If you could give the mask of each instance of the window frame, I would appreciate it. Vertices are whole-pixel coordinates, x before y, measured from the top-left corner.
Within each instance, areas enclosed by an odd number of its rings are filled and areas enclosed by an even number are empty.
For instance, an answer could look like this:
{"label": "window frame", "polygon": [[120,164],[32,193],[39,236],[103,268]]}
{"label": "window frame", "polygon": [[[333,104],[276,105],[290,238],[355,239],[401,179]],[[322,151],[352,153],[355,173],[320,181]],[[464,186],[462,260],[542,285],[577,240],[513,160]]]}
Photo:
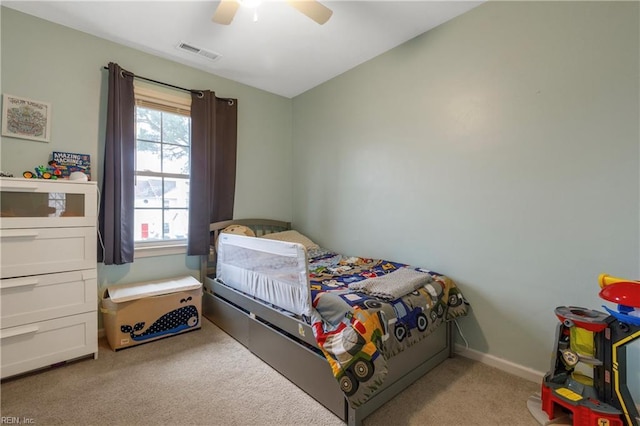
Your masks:
{"label": "window frame", "polygon": [[[134,82],[134,93],[136,108],[140,107],[153,109],[174,114],[184,115],[190,117],[191,97],[186,93],[184,94],[173,91],[161,91],[155,88],[150,87],[144,83]],[[181,240],[157,241],[143,242],[145,241],[134,241],[134,259],[139,258],[181,254],[187,254],[187,239]],[[140,172],[134,171],[137,180],[137,176],[162,177],[178,177],[182,178],[185,176],[172,173],[150,172]],[[187,212],[190,210],[187,205]],[[136,126],[136,136],[137,134],[137,124]]]}

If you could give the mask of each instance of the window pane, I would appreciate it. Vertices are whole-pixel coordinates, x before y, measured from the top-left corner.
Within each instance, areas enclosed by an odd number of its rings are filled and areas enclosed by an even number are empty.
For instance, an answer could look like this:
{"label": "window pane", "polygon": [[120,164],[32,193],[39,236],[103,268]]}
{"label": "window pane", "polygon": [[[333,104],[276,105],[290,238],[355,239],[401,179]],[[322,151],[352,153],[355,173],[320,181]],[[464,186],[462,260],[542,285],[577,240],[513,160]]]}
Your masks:
{"label": "window pane", "polygon": [[189,202],[189,179],[169,178],[165,178],[164,199],[163,207],[168,208],[188,208]]}
{"label": "window pane", "polygon": [[161,172],[161,158],[162,146],[160,143],[137,141],[136,166],[136,171],[148,171]]}
{"label": "window pane", "polygon": [[163,113],[163,142],[185,146],[189,146],[190,132],[190,117],[168,113]]}
{"label": "window pane", "polygon": [[[188,225],[190,157],[190,133],[191,117],[165,112],[160,108],[156,109],[148,104],[146,108],[139,105],[136,109],[137,125],[135,210],[135,242],[144,242],[183,240],[187,239]],[[184,178],[167,177],[169,175],[183,175]],[[155,175],[153,176],[143,176],[138,173]]]}
{"label": "window pane", "polygon": [[160,209],[143,210],[135,209],[135,219],[134,224],[135,228],[134,233],[134,237],[135,241],[158,241],[162,240],[162,234],[163,230],[162,221],[162,210]]}
{"label": "window pane", "polygon": [[135,196],[134,208],[163,208],[163,195],[162,178],[138,176],[136,177]]}
{"label": "window pane", "polygon": [[189,147],[185,147],[173,145],[163,145],[163,173],[189,174]]}
{"label": "window pane", "polygon": [[141,107],[136,107],[136,113],[137,139],[141,139],[160,142],[161,138],[161,112],[159,111]]}
{"label": "window pane", "polygon": [[167,209],[165,212],[165,218],[163,228],[165,240],[186,239],[188,231],[188,215],[187,210],[182,209],[180,210]]}

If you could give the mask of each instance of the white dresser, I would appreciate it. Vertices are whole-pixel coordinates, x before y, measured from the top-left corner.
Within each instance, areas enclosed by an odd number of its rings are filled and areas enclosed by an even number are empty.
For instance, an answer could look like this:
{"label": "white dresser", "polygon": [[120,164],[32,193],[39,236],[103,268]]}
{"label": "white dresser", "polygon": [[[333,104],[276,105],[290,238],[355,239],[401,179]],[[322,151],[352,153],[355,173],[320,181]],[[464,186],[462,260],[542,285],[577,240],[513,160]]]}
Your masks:
{"label": "white dresser", "polygon": [[0,178],[0,376],[3,378],[92,354],[97,358],[97,308],[98,304],[97,285],[97,187],[95,182],[79,182],[64,180],[49,180],[13,178]]}

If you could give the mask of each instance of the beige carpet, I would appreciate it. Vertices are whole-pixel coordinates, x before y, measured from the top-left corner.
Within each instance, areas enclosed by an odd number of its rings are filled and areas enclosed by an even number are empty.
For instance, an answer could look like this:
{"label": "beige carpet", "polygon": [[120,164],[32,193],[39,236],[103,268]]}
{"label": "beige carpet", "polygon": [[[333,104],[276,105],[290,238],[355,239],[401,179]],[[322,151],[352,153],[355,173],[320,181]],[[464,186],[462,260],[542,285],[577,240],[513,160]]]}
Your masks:
{"label": "beige carpet", "polygon": [[[100,341],[99,360],[87,359],[13,379],[5,380],[1,386],[1,416],[25,418],[38,425],[343,425],[338,418],[207,320],[203,319],[203,329],[115,352],[111,351],[105,341]],[[365,426],[385,425],[538,425],[526,407],[527,398],[539,389],[539,385],[515,377],[487,366],[458,356],[446,361],[363,421]]]}

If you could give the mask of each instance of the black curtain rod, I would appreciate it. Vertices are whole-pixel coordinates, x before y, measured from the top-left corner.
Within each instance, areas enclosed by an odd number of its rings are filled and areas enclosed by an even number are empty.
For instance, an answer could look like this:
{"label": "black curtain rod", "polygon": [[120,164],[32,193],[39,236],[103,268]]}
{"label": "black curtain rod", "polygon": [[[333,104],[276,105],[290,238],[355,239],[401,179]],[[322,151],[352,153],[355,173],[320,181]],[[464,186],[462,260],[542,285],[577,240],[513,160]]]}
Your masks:
{"label": "black curtain rod", "polygon": [[[200,98],[204,96],[202,91],[188,89],[163,82],[134,74],[128,71],[123,70],[123,73],[129,74],[135,78],[143,80],[168,87],[180,90],[191,93],[195,93],[200,94]],[[233,105],[235,99],[227,98],[218,98],[220,99],[228,101],[230,105]],[[103,69],[108,70],[108,66],[104,66]]]}

